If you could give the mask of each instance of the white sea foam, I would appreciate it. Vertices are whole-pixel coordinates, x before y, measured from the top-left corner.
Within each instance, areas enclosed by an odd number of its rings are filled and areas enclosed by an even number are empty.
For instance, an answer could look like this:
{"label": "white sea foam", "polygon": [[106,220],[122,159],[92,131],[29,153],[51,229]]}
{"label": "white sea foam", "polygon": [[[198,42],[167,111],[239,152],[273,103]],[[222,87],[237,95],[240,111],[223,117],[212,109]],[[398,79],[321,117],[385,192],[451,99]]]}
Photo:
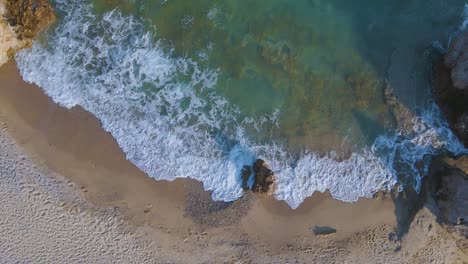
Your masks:
{"label": "white sea foam", "polygon": [[[336,199],[351,202],[361,197],[370,197],[379,190],[389,190],[399,183],[413,186],[417,189],[424,170],[415,165],[417,161],[427,160],[427,156],[446,150],[457,153],[465,150],[440,118],[437,108],[426,111],[414,123],[418,124],[411,135],[400,135],[380,136],[372,147],[353,154],[348,160],[338,162],[333,155],[322,157],[314,153],[305,153],[298,159],[293,157],[280,146],[275,144],[259,145],[249,141],[245,135],[245,124],[257,123],[253,118],[238,120],[238,109],[214,92],[218,73],[216,69],[203,68],[191,59],[174,57],[171,52],[149,33],[144,31],[140,22],[115,10],[99,18],[92,14],[91,7],[83,1],[56,0],[57,8],[67,14],[61,23],[49,37],[47,46],[35,42],[32,48],[18,53],[16,59],[22,75],[26,81],[37,84],[57,103],[68,108],[79,105],[100,119],[104,128],[113,135],[131,162],[156,179],[174,180],[179,177],[187,177],[202,181],[205,189],[213,191],[213,199],[228,201],[234,200],[242,195],[240,171],[244,165],[251,165],[256,157],[264,158],[277,175],[279,185],[274,197],[287,202],[293,209],[314,192],[329,190]],[[269,116],[256,121],[276,123],[279,110]],[[196,91],[202,91],[209,94],[201,98]]]}

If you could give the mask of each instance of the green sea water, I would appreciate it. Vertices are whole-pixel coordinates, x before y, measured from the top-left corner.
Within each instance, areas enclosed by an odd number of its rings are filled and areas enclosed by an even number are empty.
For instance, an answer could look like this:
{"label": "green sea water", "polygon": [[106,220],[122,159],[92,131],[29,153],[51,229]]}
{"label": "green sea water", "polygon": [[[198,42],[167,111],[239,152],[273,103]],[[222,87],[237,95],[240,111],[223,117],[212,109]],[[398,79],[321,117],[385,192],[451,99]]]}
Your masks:
{"label": "green sea water", "polygon": [[410,108],[424,104],[428,97],[428,63],[433,41],[438,40],[445,41],[459,22],[464,1],[458,0],[401,1],[397,0],[356,1],[334,0],[267,0],[247,1],[229,0],[225,1],[209,0],[190,1],[180,0],[155,1],[151,0],[93,0],[96,13],[101,13],[117,8],[140,19],[168,48],[173,48],[176,55],[191,58],[199,63],[219,70],[220,74],[215,88],[216,93],[223,96],[240,110],[239,118],[271,116],[278,111],[277,119],[263,124],[260,129],[251,127],[249,136],[258,142],[274,140],[295,151],[306,149],[322,152],[349,150],[371,144],[377,136],[395,128],[394,120],[384,100],[383,89],[389,83],[403,102]]}
{"label": "green sea water", "polygon": [[[277,178],[275,196],[295,208],[315,192],[329,190],[334,198],[349,202],[355,201],[360,197],[371,197],[379,190],[388,191],[409,186],[418,191],[432,156],[448,153],[458,155],[467,151],[455,137],[431,97],[431,61],[446,49],[451,37],[468,18],[468,9],[461,0],[366,1],[322,0],[279,0],[261,1],[207,0],[193,1],[171,0],[54,0],[54,6],[59,19],[30,48],[17,53],[15,59],[24,80],[38,85],[55,102],[67,108],[80,106],[98,118],[103,128],[114,137],[128,159],[144,172],[158,180],[173,180],[180,177],[200,180],[215,200],[231,201],[243,196],[241,172],[259,158],[264,159]],[[413,113],[415,126],[402,134],[385,99],[384,91],[388,86],[392,87],[399,102]]]}

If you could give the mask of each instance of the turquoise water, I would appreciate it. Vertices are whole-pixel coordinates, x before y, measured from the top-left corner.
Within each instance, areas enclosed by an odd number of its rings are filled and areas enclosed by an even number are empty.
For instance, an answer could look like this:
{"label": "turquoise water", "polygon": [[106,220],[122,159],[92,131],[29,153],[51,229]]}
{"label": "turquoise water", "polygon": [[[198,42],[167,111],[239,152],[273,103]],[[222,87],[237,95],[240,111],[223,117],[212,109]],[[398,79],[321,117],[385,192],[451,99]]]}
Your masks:
{"label": "turquoise water", "polygon": [[[174,48],[175,54],[192,58],[221,71],[215,90],[240,109],[240,120],[248,116],[272,115],[279,109],[278,126],[271,125],[248,134],[256,140],[275,140],[287,145],[293,150],[301,150],[305,147],[326,152],[343,150],[343,145],[354,147],[373,143],[376,137],[395,125],[383,100],[384,81],[388,80],[409,107],[425,102],[427,90],[424,65],[429,63],[425,58],[434,40],[446,40],[455,27],[460,23],[460,14],[465,1],[362,1],[329,0],[321,1],[302,0],[298,1],[277,0],[261,1],[188,1],[180,0],[158,1],[99,1],[95,2],[97,12],[104,12],[116,7],[143,20],[147,28],[153,31],[167,45]],[[406,67],[405,72],[393,74],[389,73],[395,68]],[[399,58],[399,53],[404,53],[404,61]]]}
{"label": "turquoise water", "polygon": [[[275,196],[295,207],[314,192],[329,189],[334,197],[346,201],[354,201],[359,197],[369,197],[379,190],[388,190],[397,185],[418,187],[428,161],[432,155],[445,151],[456,152],[464,151],[434,107],[430,94],[430,61],[437,52],[434,42],[439,41],[443,47],[463,20],[464,1],[420,0],[409,1],[281,0],[258,1],[110,0],[78,1],[56,0],[55,5],[60,18],[58,23],[46,33],[45,42],[36,42],[32,48],[17,55],[17,61],[24,79],[37,84],[58,103],[66,107],[80,105],[98,117],[107,131],[111,132],[132,162],[155,179],[195,178],[203,182],[206,189],[213,190],[213,199],[232,200],[242,195],[239,170],[257,158],[265,159],[278,176],[278,189]],[[418,116],[418,127],[409,134],[402,135],[389,108],[385,103],[384,89],[388,84],[392,87],[401,102]]]}

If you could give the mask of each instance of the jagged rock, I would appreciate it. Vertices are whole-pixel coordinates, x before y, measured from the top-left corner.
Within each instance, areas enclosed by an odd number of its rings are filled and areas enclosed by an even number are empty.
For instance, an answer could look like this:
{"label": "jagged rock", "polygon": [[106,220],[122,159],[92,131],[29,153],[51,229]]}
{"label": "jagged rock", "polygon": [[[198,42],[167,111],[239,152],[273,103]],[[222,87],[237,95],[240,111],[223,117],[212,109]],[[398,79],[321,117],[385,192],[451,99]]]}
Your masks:
{"label": "jagged rock", "polygon": [[453,82],[454,87],[458,89],[467,90],[468,86],[468,32],[463,32],[457,36],[453,39],[449,48],[448,52],[445,57],[445,64],[447,68],[451,70],[451,78]]}
{"label": "jagged rock", "polygon": [[254,174],[255,172],[254,179],[254,183],[252,187],[252,190],[257,193],[259,193],[271,195],[274,191],[275,187],[275,177],[273,171],[269,169],[265,161],[261,159],[257,159],[254,164],[253,166]]}

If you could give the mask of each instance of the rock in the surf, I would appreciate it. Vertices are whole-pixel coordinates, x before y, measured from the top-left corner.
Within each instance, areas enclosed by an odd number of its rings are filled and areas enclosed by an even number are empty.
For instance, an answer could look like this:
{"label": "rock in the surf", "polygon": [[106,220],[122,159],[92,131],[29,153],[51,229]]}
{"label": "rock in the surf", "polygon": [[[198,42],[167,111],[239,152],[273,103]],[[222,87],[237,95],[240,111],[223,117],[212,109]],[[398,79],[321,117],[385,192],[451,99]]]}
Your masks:
{"label": "rock in the surf", "polygon": [[403,131],[403,132],[407,134],[412,132],[413,128],[415,125],[414,121],[416,116],[409,108],[399,101],[397,96],[395,95],[393,89],[388,82],[384,91],[385,101],[388,106],[398,125]]}
{"label": "rock in the surf", "polygon": [[272,170],[268,168],[268,166],[265,161],[261,159],[257,159],[254,163],[253,167],[254,173],[254,183],[252,187],[252,191],[258,193],[270,195],[274,193],[275,187],[275,176]]}

